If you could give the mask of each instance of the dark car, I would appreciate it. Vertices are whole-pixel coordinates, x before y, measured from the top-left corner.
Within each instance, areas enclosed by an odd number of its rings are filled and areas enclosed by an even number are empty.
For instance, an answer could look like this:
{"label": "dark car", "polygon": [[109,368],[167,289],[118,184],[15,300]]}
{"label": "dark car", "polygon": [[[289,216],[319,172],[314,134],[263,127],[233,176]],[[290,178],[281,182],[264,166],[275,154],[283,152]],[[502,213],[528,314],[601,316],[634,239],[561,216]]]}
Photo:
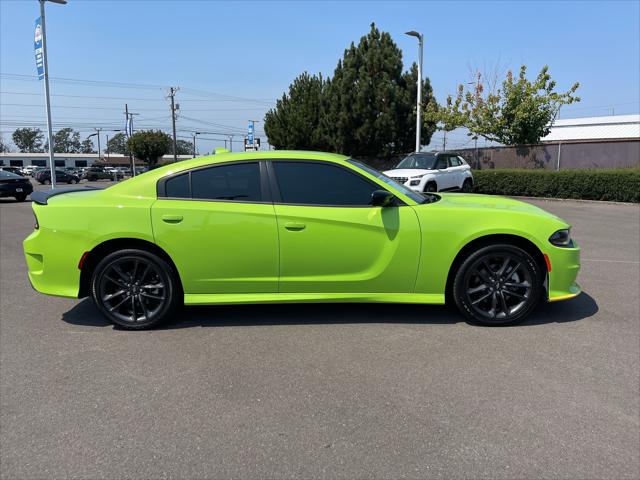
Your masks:
{"label": "dark car", "polygon": [[20,167],[10,166],[0,166],[0,170],[1,170],[15,174],[21,176],[23,176],[21,172],[21,171]]}
{"label": "dark car", "polygon": [[123,173],[119,172],[108,171],[101,167],[94,167],[96,166],[90,168],[84,172],[83,176],[87,181],[108,180],[114,181],[115,180],[121,180],[123,177]]}
{"label": "dark car", "polygon": [[[75,183],[79,183],[80,179],[77,175],[70,174],[62,170],[55,170],[55,178],[56,182],[61,183],[66,183],[70,184]],[[51,175],[50,170],[43,170],[36,173],[35,180],[42,184],[51,184]]]}
{"label": "dark car", "polygon": [[0,170],[0,197],[15,197],[17,201],[23,202],[28,195],[32,193],[33,187],[29,179],[4,170]]}

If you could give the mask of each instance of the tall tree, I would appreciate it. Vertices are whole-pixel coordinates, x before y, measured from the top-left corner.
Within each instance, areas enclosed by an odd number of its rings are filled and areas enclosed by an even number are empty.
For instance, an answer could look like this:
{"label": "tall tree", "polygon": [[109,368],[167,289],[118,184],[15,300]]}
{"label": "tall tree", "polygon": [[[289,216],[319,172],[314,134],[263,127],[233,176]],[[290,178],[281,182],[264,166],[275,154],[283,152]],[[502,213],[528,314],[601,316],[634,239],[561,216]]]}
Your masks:
{"label": "tall tree", "polygon": [[177,139],[176,144],[176,154],[179,155],[193,155],[193,143],[189,141],[180,139]]}
{"label": "tall tree", "polygon": [[1,135],[0,138],[0,153],[10,152],[11,151],[10,146],[4,139]]}
{"label": "tall tree", "polygon": [[91,153],[97,153],[96,148],[95,150],[94,145],[90,138],[85,138],[82,142],[80,146],[80,153],[90,154]]}
{"label": "tall tree", "polygon": [[133,134],[127,142],[127,147],[132,154],[137,158],[144,161],[148,165],[152,166],[156,164],[161,157],[169,152],[172,144],[172,140],[170,136],[163,132],[158,130],[150,130],[146,131],[139,131]]}
{"label": "tall tree", "polygon": [[[271,145],[280,148],[331,150],[360,157],[388,156],[413,150],[415,143],[415,134],[417,82],[417,67],[414,63],[408,72],[403,72],[402,54],[388,33],[380,32],[372,23],[370,32],[361,38],[357,46],[353,43],[344,53],[336,68],[332,77],[325,80],[321,75],[310,75],[306,72],[297,77],[290,86],[289,90],[265,116],[265,129]],[[425,79],[423,83],[423,108],[435,102],[429,80]],[[422,144],[428,144],[435,127],[434,122],[426,121],[422,127]]]}
{"label": "tall tree", "polygon": [[71,128],[67,127],[60,130],[54,134],[54,152],[59,153],[81,153],[81,148],[80,133]]}
{"label": "tall tree", "polygon": [[320,120],[322,113],[322,96],[326,84],[321,75],[313,75],[303,72],[290,85],[288,95],[286,92],[277,102],[275,108],[268,111],[265,116],[264,128],[270,143],[277,149],[297,149],[320,150],[326,149],[326,142],[319,130]]}
{"label": "tall tree", "polygon": [[[417,67],[412,67],[410,72],[403,74],[402,53],[393,41],[389,33],[379,31],[372,23],[370,32],[361,38],[357,46],[352,43],[337,66],[327,88],[322,126],[323,132],[333,149],[350,155],[368,157],[380,155],[387,156],[413,149],[411,145],[415,144],[415,124],[415,103],[417,84]],[[428,78],[424,83],[425,90],[424,105],[434,101]],[[428,125],[423,130],[422,142],[428,144],[434,127]]]}
{"label": "tall tree", "polygon": [[580,101],[580,97],[574,95],[580,84],[576,83],[567,91],[561,94],[555,90],[556,82],[552,80],[547,65],[543,67],[535,79],[531,81],[526,77],[527,67],[522,65],[517,78],[509,70],[500,88],[494,90],[488,88],[482,76],[479,73],[472,89],[468,89],[459,84],[455,98],[449,95],[445,106],[430,109],[426,117],[433,121],[438,121],[441,129],[449,131],[459,127],[466,127],[473,134],[507,145],[534,144],[549,133],[551,125],[556,118],[562,105]]}
{"label": "tall tree", "polygon": [[107,143],[107,149],[106,149],[109,153],[120,154],[126,154],[126,143],[127,139],[125,133],[119,132],[109,139]]}
{"label": "tall tree", "polygon": [[44,133],[38,128],[18,128],[13,132],[12,137],[13,142],[21,153],[37,153],[43,151]]}

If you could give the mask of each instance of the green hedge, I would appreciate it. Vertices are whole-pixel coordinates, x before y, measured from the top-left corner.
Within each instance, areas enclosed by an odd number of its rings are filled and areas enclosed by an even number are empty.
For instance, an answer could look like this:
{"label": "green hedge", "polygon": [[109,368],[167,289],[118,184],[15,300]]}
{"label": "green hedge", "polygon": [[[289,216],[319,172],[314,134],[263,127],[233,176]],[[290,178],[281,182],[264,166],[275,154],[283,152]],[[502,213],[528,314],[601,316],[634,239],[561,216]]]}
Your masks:
{"label": "green hedge", "polygon": [[474,191],[478,193],[504,195],[598,200],[640,203],[640,168],[625,168],[623,169],[596,169],[552,171],[546,170],[514,169],[474,170]]}

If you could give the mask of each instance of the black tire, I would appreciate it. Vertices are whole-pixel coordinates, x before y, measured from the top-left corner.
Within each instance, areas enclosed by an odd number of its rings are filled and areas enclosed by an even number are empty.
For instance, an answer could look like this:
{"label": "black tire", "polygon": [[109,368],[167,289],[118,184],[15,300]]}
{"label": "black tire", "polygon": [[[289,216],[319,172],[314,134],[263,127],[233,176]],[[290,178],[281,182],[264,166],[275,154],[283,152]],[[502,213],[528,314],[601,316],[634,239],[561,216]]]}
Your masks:
{"label": "black tire", "polygon": [[27,195],[25,194],[17,194],[15,197],[18,202],[24,202],[26,199]]}
{"label": "black tire", "polygon": [[520,248],[507,244],[497,244],[482,247],[468,255],[461,264],[455,276],[453,286],[453,294],[456,305],[463,315],[473,323],[496,326],[513,324],[523,321],[538,305],[542,296],[544,275],[541,268],[530,254]]}
{"label": "black tire", "polygon": [[461,191],[464,193],[471,193],[473,190],[473,183],[471,179],[470,178],[466,178],[468,179],[465,179],[461,188]]}
{"label": "black tire", "polygon": [[426,192],[437,192],[437,185],[436,183],[431,181],[426,184],[423,191]]}
{"label": "black tire", "polygon": [[101,260],[94,270],[91,281],[91,295],[98,309],[113,323],[126,329],[139,330],[155,327],[172,316],[182,303],[182,291],[177,276],[169,264],[161,258],[147,251],[135,249],[126,249],[111,253]]}
{"label": "black tire", "polygon": [[67,180],[67,184],[71,184],[73,183],[73,179],[70,178]]}
{"label": "black tire", "polygon": [[47,185],[48,185],[52,182],[48,179],[46,179],[40,183]]}

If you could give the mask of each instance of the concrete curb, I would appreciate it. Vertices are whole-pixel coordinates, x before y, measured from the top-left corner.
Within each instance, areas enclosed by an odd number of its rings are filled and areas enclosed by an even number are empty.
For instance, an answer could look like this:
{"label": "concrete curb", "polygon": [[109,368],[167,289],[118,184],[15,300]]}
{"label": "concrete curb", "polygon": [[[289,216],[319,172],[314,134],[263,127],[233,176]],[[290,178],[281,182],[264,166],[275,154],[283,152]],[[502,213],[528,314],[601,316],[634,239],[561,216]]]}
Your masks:
{"label": "concrete curb", "polygon": [[518,196],[509,195],[510,198],[514,198],[520,200],[540,200],[554,202],[572,202],[585,203],[607,205],[613,205],[640,206],[640,204],[636,203],[628,202],[606,201],[602,201],[581,199],[561,198],[545,197],[540,197]]}

